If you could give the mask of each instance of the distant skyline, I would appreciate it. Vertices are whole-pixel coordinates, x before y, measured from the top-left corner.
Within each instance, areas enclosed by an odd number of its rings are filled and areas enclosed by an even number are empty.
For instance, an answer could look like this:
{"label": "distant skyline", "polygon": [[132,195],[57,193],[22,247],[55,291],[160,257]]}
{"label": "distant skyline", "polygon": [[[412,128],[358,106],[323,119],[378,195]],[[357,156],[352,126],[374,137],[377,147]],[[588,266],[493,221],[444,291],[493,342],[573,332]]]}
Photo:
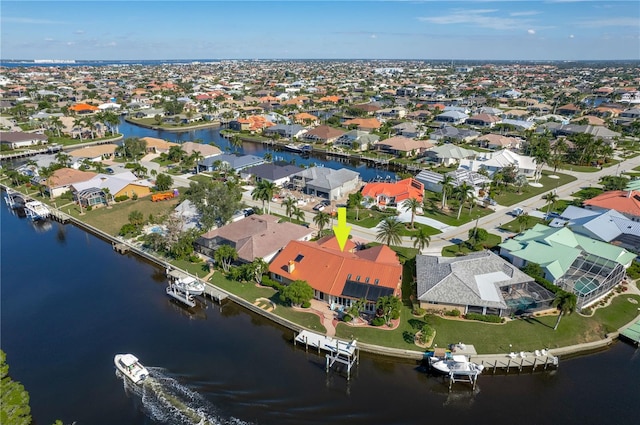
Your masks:
{"label": "distant skyline", "polygon": [[640,60],[640,3],[636,0],[604,1],[560,0],[532,1],[244,1],[56,1],[2,0],[0,12],[0,56],[4,59],[125,60],[179,59],[434,59],[457,60]]}

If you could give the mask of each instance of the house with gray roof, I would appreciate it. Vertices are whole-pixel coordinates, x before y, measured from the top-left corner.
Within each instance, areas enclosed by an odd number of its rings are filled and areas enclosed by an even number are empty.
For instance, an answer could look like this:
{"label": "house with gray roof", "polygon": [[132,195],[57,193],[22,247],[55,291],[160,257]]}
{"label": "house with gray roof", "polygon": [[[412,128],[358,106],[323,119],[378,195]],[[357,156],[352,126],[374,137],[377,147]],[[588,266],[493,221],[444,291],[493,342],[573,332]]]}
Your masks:
{"label": "house with gray roof", "polygon": [[370,145],[375,144],[380,138],[379,136],[371,133],[359,130],[350,130],[339,137],[334,141],[333,145],[361,151],[368,150]]}
{"label": "house with gray roof", "polygon": [[567,291],[575,293],[578,298],[578,307],[581,308],[594,302],[606,295],[614,286],[620,283],[625,274],[625,269],[630,266],[636,255],[621,247],[597,240],[575,233],[567,227],[553,228],[537,223],[534,227],[500,244],[500,255],[519,268],[531,263],[540,265],[546,279]]}
{"label": "house with gray roof", "polygon": [[220,169],[220,168],[234,170],[237,172],[246,168],[247,168],[262,164],[265,162],[263,158],[253,155],[242,155],[224,154],[206,158],[198,163],[199,169],[211,172]]}
{"label": "house with gray roof", "polygon": [[357,172],[344,168],[336,170],[326,167],[310,167],[299,172],[292,176],[292,183],[299,189],[310,195],[332,200],[338,200],[357,190],[359,184],[360,176]]}
{"label": "house with gray roof", "polygon": [[445,144],[437,146],[425,151],[424,155],[431,160],[439,163],[445,166],[449,166],[457,163],[462,159],[471,159],[475,157],[478,152],[471,150],[452,144]]}
{"label": "house with gray roof", "polygon": [[453,125],[462,124],[466,121],[465,120],[469,118],[469,115],[459,111],[455,110],[451,110],[438,115],[434,118],[434,122],[451,124]]}
{"label": "house with gray roof", "polygon": [[403,136],[409,138],[419,138],[424,136],[424,131],[420,128],[419,124],[412,122],[403,122],[391,127],[394,132],[397,135]]}
{"label": "house with gray roof", "polygon": [[636,253],[640,253],[640,223],[630,219],[615,210],[592,210],[569,205],[562,213],[559,218],[553,219],[549,224],[550,227],[568,227],[574,232],[600,241],[610,243]]}
{"label": "house with gray roof", "polygon": [[263,134],[266,136],[277,134],[281,137],[292,139],[301,137],[306,131],[304,127],[298,124],[276,124],[276,125],[263,129]]}
{"label": "house with gray roof", "polygon": [[485,251],[460,257],[444,257],[417,255],[416,262],[417,296],[421,307],[427,309],[448,310],[455,309],[463,314],[472,313],[506,316],[513,314],[531,314],[532,312],[548,308],[554,297],[552,293],[535,282],[533,278],[522,272],[516,267],[490,251]]}
{"label": "house with gray roof", "polygon": [[290,164],[281,165],[272,163],[265,163],[263,164],[247,168],[241,171],[240,175],[242,179],[247,180],[252,177],[254,177],[258,183],[264,180],[273,183],[277,186],[282,186],[291,180],[291,176],[303,170],[300,167]]}
{"label": "house with gray roof", "polygon": [[429,138],[432,140],[441,141],[468,142],[472,141],[481,135],[481,133],[475,130],[461,129],[456,127],[445,125],[429,134]]}
{"label": "house with gray roof", "polygon": [[10,147],[12,149],[34,146],[48,143],[48,136],[42,134],[22,132],[20,131],[12,131],[10,132],[0,132],[0,143]]}
{"label": "house with gray roof", "polygon": [[423,184],[426,190],[438,193],[442,193],[442,183],[445,176],[450,176],[453,180],[451,183],[453,187],[457,187],[464,183],[466,183],[474,188],[476,196],[478,196],[479,189],[492,180],[487,177],[478,173],[459,168],[459,169],[443,174],[428,170],[423,170],[414,178]]}

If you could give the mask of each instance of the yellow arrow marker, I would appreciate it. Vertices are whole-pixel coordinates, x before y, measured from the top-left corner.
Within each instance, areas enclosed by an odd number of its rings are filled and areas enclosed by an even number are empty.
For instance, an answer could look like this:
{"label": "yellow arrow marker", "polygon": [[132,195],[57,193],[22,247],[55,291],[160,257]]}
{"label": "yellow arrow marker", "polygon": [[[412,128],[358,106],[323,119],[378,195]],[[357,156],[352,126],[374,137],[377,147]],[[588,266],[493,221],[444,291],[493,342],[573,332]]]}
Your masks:
{"label": "yellow arrow marker", "polygon": [[333,230],[339,245],[341,251],[343,251],[352,227],[346,225],[346,208],[341,206],[338,210],[338,226],[333,226]]}

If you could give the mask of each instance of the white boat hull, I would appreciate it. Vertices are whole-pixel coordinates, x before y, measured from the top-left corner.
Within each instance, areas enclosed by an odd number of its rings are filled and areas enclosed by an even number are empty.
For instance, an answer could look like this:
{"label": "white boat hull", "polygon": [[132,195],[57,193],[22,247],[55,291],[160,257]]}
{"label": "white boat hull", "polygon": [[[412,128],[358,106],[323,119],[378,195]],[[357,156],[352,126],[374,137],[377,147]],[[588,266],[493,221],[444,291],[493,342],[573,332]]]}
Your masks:
{"label": "white boat hull", "polygon": [[467,376],[480,374],[484,368],[484,366],[468,361],[465,356],[454,356],[453,358],[441,359],[433,359],[430,363],[430,367],[434,372],[446,375],[452,375],[460,376],[465,375]]}
{"label": "white boat hull", "polygon": [[118,371],[128,379],[135,384],[141,384],[149,375],[148,370],[140,363],[136,357],[131,354],[117,354],[114,358],[114,363]]}

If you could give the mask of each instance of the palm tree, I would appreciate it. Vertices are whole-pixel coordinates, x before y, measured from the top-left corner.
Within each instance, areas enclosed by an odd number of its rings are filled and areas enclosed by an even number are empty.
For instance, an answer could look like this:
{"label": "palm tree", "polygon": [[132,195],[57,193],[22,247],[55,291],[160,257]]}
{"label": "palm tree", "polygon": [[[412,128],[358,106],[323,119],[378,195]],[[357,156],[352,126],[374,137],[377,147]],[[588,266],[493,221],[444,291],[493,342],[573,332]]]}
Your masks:
{"label": "palm tree", "polygon": [[468,182],[464,182],[456,188],[454,192],[456,197],[460,203],[458,209],[457,220],[459,220],[464,203],[468,200],[473,192],[474,188],[467,183]]}
{"label": "palm tree", "polygon": [[305,218],[305,212],[299,207],[295,205],[294,204],[292,212],[292,216],[298,220],[299,221],[303,222]]}
{"label": "palm tree", "polygon": [[402,241],[400,235],[403,225],[396,217],[386,217],[378,226],[379,229],[375,239],[382,242],[388,246],[392,245],[400,245]]}
{"label": "palm tree", "polygon": [[415,215],[417,211],[421,206],[421,203],[415,198],[410,198],[403,201],[402,206],[403,210],[406,211],[411,211],[411,228],[414,229],[414,223]]}
{"label": "palm tree", "polygon": [[442,191],[442,203],[441,208],[443,211],[446,207],[447,198],[450,193],[452,193],[453,187],[453,181],[454,181],[453,177],[449,175],[445,175],[441,183]]}
{"label": "palm tree", "polygon": [[290,220],[291,221],[292,214],[293,210],[296,205],[297,201],[296,199],[291,197],[287,197],[286,199],[282,201],[282,205],[285,207],[286,213]]}
{"label": "palm tree", "polygon": [[429,246],[430,240],[431,240],[430,236],[426,227],[420,227],[417,232],[410,236],[413,240],[413,244],[414,248],[416,248],[420,251]]}
{"label": "palm tree", "polygon": [[272,153],[268,152],[266,152],[263,157],[266,163],[267,162],[272,162],[273,158],[273,157]]}
{"label": "palm tree", "polygon": [[552,191],[542,196],[542,199],[546,200],[548,205],[547,208],[547,217],[549,214],[550,210],[555,203],[559,198],[559,197],[555,191]]}
{"label": "palm tree", "polygon": [[59,165],[63,167],[68,167],[71,156],[61,151],[55,155],[55,158]]}
{"label": "palm tree", "polygon": [[577,305],[577,298],[575,294],[571,292],[561,290],[556,293],[556,296],[552,304],[552,306],[557,308],[559,312],[558,318],[553,330],[556,330],[558,326],[563,315],[568,315],[572,313],[575,309]]}
{"label": "palm tree", "polygon": [[231,137],[230,142],[231,146],[234,147],[235,152],[237,152],[239,147],[242,147],[242,141],[237,134],[235,134]]}
{"label": "palm tree", "polygon": [[331,220],[331,216],[327,213],[323,212],[318,212],[320,213],[316,214],[313,220],[316,225],[318,226],[319,230],[318,235],[320,236],[322,232],[323,229],[329,224]]}
{"label": "palm tree", "polygon": [[110,194],[110,189],[107,187],[106,187],[102,189],[103,193],[104,193],[105,197],[106,206],[109,207],[109,198],[112,197],[111,192]]}
{"label": "palm tree", "polygon": [[74,119],[73,124],[74,128],[78,128],[79,130],[80,141],[82,142],[82,133],[84,128],[84,124],[85,122],[82,118],[78,117],[79,118]]}
{"label": "palm tree", "polygon": [[520,232],[522,232],[524,228],[526,228],[527,227],[529,223],[531,218],[528,213],[525,212],[518,216],[517,221],[520,227]]}
{"label": "palm tree", "polygon": [[252,199],[262,201],[263,209],[264,211],[264,204],[266,200],[268,204],[268,212],[270,215],[270,202],[273,196],[277,186],[273,183],[266,180],[261,180],[252,192]]}
{"label": "palm tree", "polygon": [[204,159],[204,158],[203,154],[199,151],[198,150],[194,150],[191,155],[192,160],[195,165],[196,175],[199,171],[199,167],[198,163]]}
{"label": "palm tree", "polygon": [[50,116],[49,119],[50,126],[56,130],[58,138],[59,136],[60,138],[60,130],[63,126],[63,124],[59,116]]}

